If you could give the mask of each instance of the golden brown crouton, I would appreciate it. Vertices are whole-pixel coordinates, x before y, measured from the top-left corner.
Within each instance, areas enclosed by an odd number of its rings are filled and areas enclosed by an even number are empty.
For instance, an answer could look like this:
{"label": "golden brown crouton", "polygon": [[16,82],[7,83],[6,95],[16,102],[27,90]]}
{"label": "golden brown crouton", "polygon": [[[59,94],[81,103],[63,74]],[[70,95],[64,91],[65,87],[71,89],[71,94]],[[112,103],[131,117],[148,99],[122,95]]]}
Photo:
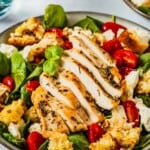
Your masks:
{"label": "golden brown crouton", "polygon": [[31,44],[39,42],[39,41],[43,36],[44,32],[44,28],[39,20],[35,18],[31,18],[29,19],[16,28],[14,33],[11,33],[9,40],[8,38],[8,43],[16,46],[22,47],[26,45],[31,45]]}
{"label": "golden brown crouton", "polygon": [[148,48],[149,44],[146,42],[142,42],[140,38],[137,34],[137,33],[132,31],[126,30],[124,30],[120,35],[118,38],[121,43],[127,48],[131,49],[133,52],[141,54],[142,53]]}

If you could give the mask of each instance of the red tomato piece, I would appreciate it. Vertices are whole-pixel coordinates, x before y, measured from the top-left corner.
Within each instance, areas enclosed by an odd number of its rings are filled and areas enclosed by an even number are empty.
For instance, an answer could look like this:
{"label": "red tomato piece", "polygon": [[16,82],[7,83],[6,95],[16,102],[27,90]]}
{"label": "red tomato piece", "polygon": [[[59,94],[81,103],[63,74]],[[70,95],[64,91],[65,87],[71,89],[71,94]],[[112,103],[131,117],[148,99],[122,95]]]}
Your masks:
{"label": "red tomato piece", "polygon": [[125,67],[134,68],[132,69],[136,68],[136,67],[138,63],[138,58],[135,53],[129,50],[121,49],[116,51],[115,51],[113,55],[113,56],[116,60],[117,62],[117,66],[120,67]]}
{"label": "red tomato piece", "polygon": [[90,142],[90,143],[95,142],[98,140],[100,139],[98,138],[101,138],[104,133],[104,131],[102,127],[98,124],[96,123],[94,123],[90,125],[88,129],[88,138]]}
{"label": "red tomato piece", "polygon": [[26,90],[30,92],[34,91],[39,85],[39,81],[37,80],[31,80],[27,82],[26,85]]}
{"label": "red tomato piece", "polygon": [[39,133],[35,131],[34,131],[30,133],[27,138],[27,142],[28,150],[38,150],[38,149],[40,146],[45,140],[40,133]]}
{"label": "red tomato piece", "polygon": [[71,42],[68,40],[64,40],[64,49],[68,49],[67,50],[72,48],[73,47]]}
{"label": "red tomato piece", "polygon": [[2,83],[9,87],[10,89],[11,92],[14,88],[14,81],[12,77],[13,76],[5,76],[2,81]]}
{"label": "red tomato piece", "polygon": [[122,76],[124,77],[130,73],[132,70],[133,72],[133,69],[128,67],[120,67],[119,70]]}
{"label": "red tomato piece", "polygon": [[123,105],[128,121],[129,122],[133,122],[134,123],[134,127],[138,127],[140,123],[140,117],[138,109],[136,106],[135,102],[131,101],[132,100],[128,100],[124,102],[123,101]]}
{"label": "red tomato piece", "polygon": [[52,32],[56,33],[59,38],[62,38],[63,37],[63,33],[62,29],[54,27],[52,28],[50,28],[45,31]]}
{"label": "red tomato piece", "polygon": [[114,22],[105,22],[102,26],[101,30],[104,32],[108,30],[112,30],[112,31],[116,36],[118,31],[120,29],[124,29],[125,31],[126,27],[124,27],[124,26]]}
{"label": "red tomato piece", "polygon": [[112,54],[117,50],[120,49],[122,49],[122,47],[118,39],[114,39],[104,42],[103,46],[101,47],[109,53]]}

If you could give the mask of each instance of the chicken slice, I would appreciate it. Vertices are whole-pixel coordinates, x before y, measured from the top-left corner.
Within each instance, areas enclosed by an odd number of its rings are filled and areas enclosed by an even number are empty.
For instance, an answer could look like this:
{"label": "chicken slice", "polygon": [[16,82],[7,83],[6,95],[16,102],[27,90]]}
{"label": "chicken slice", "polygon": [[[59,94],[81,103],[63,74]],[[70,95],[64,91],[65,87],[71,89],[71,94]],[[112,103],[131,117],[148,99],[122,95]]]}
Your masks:
{"label": "chicken slice", "polygon": [[[104,89],[106,91],[112,96],[115,98],[117,98],[121,97],[122,94],[121,85],[120,85],[114,81],[115,77],[116,76],[112,75],[111,70],[112,68],[110,67],[102,68],[94,65],[82,52],[83,51],[80,51],[76,49],[71,49],[71,50],[66,52],[67,54],[75,60],[77,61],[89,70],[93,75],[99,83]],[[117,76],[116,77],[117,79]]]}
{"label": "chicken slice", "polygon": [[111,109],[117,106],[119,102],[118,100],[112,98],[111,96],[104,92],[104,91],[99,84],[95,81],[93,76],[87,71],[87,69],[80,64],[79,64],[72,59],[65,57],[62,58],[63,62],[63,68],[72,72],[77,76],[84,85],[89,93],[92,95],[98,105],[103,108],[106,109],[110,110]]}
{"label": "chicken slice", "polygon": [[105,65],[93,51],[88,48],[85,44],[86,43],[83,43],[81,39],[80,39],[76,36],[69,36],[69,40],[70,40],[73,46],[73,48],[80,50],[92,61],[95,65],[100,67],[105,66]]}
{"label": "chicken slice", "polygon": [[[47,101],[49,105],[52,110],[53,111],[59,114],[64,121],[67,125],[71,131],[71,132],[75,132],[83,130],[87,130],[87,125],[85,121],[84,123],[84,119],[83,121],[79,115],[78,116],[77,110],[73,109],[72,109],[64,104],[60,101],[48,93],[49,92],[44,89],[44,88],[40,86],[40,87],[37,88],[39,89],[35,89],[41,93],[38,94],[42,96],[40,98],[41,102],[43,99]],[[32,100],[35,102],[37,100]],[[34,97],[32,98],[34,99]]]}
{"label": "chicken slice", "polygon": [[103,116],[98,109],[95,103],[95,101],[89,93],[84,86],[80,81],[74,74],[69,71],[63,71],[63,72],[59,74],[59,80],[61,83],[62,84],[66,86],[72,90],[75,95],[78,99],[81,104],[87,112],[89,116],[91,121],[94,122],[98,122],[103,120]]}
{"label": "chicken slice", "polygon": [[115,66],[116,64],[114,59],[105,51],[101,48],[93,41],[87,36],[86,35],[82,33],[74,32],[73,35],[77,36],[81,41],[82,39],[82,41],[86,46],[87,47],[94,53],[95,53],[100,60],[105,64],[109,66]]}
{"label": "chicken slice", "polygon": [[52,109],[49,103],[45,97],[43,96],[47,96],[43,92],[41,88],[37,88],[36,90],[32,92],[32,96],[31,98],[35,108],[36,108],[37,113],[40,119],[42,126],[42,133],[43,137],[48,138],[52,135],[50,134],[54,134],[53,132],[69,133],[69,130],[67,126],[63,120],[57,112],[53,110]]}
{"label": "chicken slice", "polygon": [[86,112],[79,102],[76,97],[70,89],[60,84],[60,82],[56,79],[47,75],[48,74],[43,73],[40,77],[40,85],[44,88],[60,101],[60,102],[73,109],[77,110],[78,115],[81,116],[82,120],[88,124],[91,122],[91,121],[88,116]]}

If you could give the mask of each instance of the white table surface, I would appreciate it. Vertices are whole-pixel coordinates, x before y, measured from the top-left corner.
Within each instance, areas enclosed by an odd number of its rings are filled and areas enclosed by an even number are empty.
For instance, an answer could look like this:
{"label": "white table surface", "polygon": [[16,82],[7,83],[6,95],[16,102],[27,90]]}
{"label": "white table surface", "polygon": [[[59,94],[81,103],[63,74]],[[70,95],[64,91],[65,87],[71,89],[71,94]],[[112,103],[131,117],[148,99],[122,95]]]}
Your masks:
{"label": "white table surface", "polygon": [[11,12],[6,18],[0,20],[0,32],[4,31],[6,29],[12,25],[29,17],[33,16],[37,16],[43,14],[45,8],[47,4],[53,3],[62,5],[64,7],[65,11],[86,11],[99,12],[111,14],[133,21],[149,29],[150,29],[150,20],[138,14],[131,9],[125,4],[123,0],[14,0]]}

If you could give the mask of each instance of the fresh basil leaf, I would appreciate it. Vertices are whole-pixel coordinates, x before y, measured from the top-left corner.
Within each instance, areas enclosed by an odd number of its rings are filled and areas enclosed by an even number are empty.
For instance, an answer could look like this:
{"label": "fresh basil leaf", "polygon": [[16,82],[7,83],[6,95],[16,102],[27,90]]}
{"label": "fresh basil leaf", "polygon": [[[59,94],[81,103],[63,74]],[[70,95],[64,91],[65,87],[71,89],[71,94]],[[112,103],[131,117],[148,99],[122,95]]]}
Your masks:
{"label": "fresh basil leaf", "polygon": [[48,47],[45,52],[45,57],[46,59],[53,58],[55,60],[61,59],[59,58],[63,55],[64,51],[60,46],[56,45],[53,46],[49,47]]}
{"label": "fresh basil leaf", "polygon": [[65,13],[63,8],[62,7],[62,6],[55,4],[51,4],[47,6],[45,10],[44,17],[44,24],[45,28],[57,27],[62,28],[68,25],[68,22],[67,17]]}
{"label": "fresh basil leaf", "polygon": [[57,46],[52,46],[46,49],[45,54],[45,58],[47,58],[47,59],[43,64],[43,71],[47,73],[52,76],[54,76],[56,73],[58,69],[61,57],[63,55],[64,51],[62,48],[56,45]]}
{"label": "fresh basil leaf", "polygon": [[55,60],[51,59],[49,59],[45,61],[43,65],[43,71],[52,76],[54,76],[56,74],[59,64],[59,62]]}
{"label": "fresh basil leaf", "polygon": [[25,139],[21,138],[23,139],[18,139],[14,137],[9,133],[3,133],[2,136],[3,137],[9,142],[17,146],[17,147],[24,148],[25,150],[26,144]]}
{"label": "fresh basil leaf", "polygon": [[13,92],[16,92],[22,84],[24,80],[26,77],[26,65],[25,61],[22,56],[19,52],[15,52],[12,54],[11,61],[11,71],[13,78],[15,82],[15,90],[14,88]]}
{"label": "fresh basil leaf", "polygon": [[136,95],[137,97],[142,99],[144,104],[148,107],[150,108],[150,96],[148,96],[143,94],[140,94]]}
{"label": "fresh basil leaf", "polygon": [[74,150],[87,150],[89,145],[89,143],[87,139],[83,133],[74,133],[76,134],[72,134],[68,136],[68,138],[73,144]]}
{"label": "fresh basil leaf", "polygon": [[7,57],[6,55],[1,52],[0,53],[0,75],[3,76],[8,75],[10,73],[11,67],[10,61]]}
{"label": "fresh basil leaf", "polygon": [[76,23],[74,26],[78,26],[83,28],[84,29],[89,29],[93,32],[100,32],[100,28],[98,27],[94,20],[88,17],[85,18]]}
{"label": "fresh basil leaf", "polygon": [[48,148],[49,140],[46,140],[39,148],[38,150],[48,150]]}
{"label": "fresh basil leaf", "polygon": [[26,90],[25,86],[23,86],[20,91],[21,95],[21,97],[24,101],[25,106],[28,108],[32,105],[31,98],[31,93],[30,92]]}

